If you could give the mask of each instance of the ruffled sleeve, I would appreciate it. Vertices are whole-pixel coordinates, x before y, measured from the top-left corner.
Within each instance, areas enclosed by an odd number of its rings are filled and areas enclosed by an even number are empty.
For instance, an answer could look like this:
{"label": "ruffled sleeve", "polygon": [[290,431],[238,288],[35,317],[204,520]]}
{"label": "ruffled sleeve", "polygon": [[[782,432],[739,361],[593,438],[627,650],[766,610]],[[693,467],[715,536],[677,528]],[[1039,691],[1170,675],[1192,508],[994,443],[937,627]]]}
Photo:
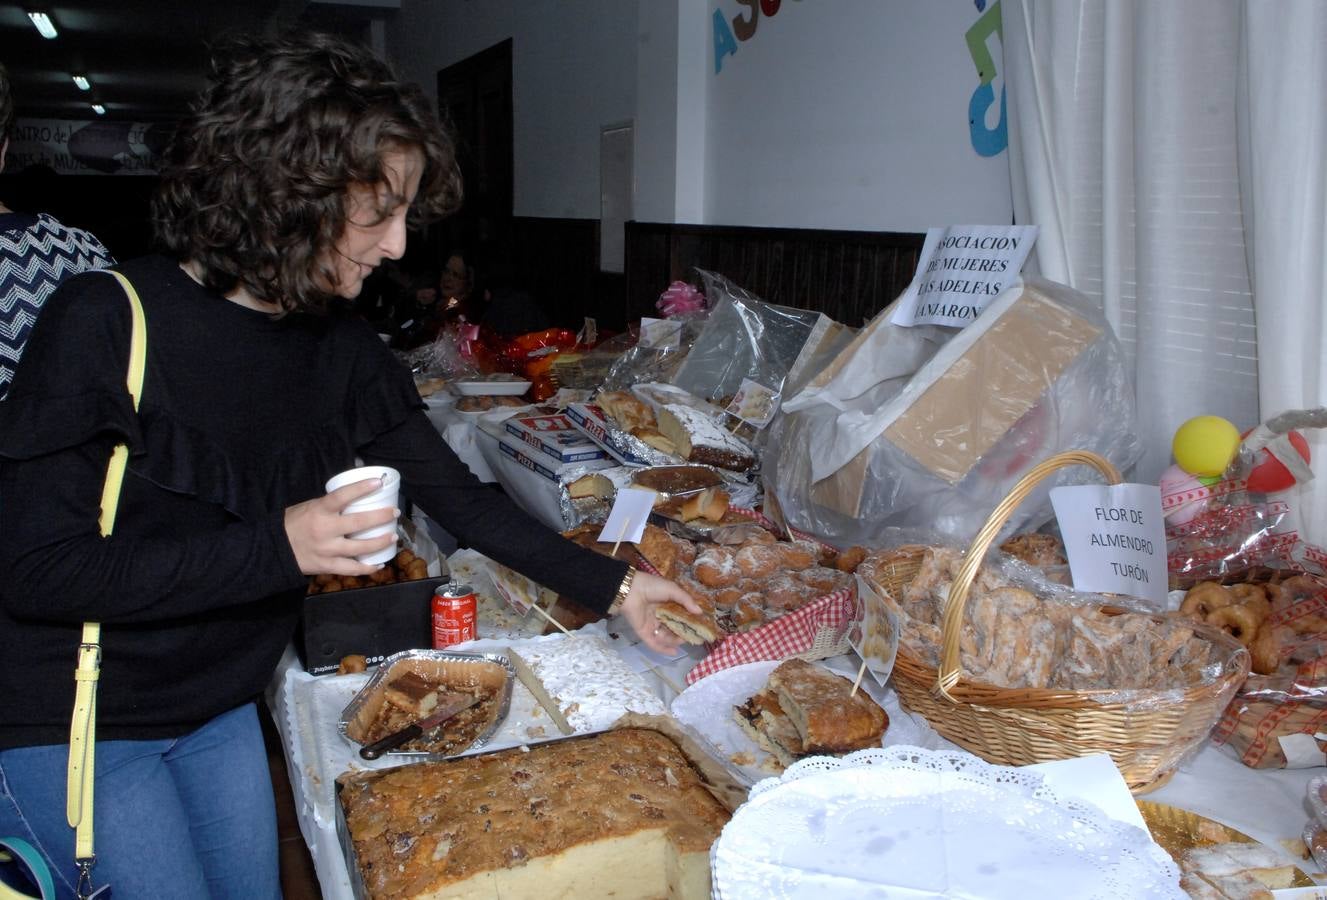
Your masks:
{"label": "ruffled sleeve", "polygon": [[347,420],[352,441],[355,447],[361,447],[404,423],[412,412],[425,408],[411,373],[366,324],[358,321],[346,322],[347,338],[354,344],[356,364],[351,374],[352,385],[347,397]]}
{"label": "ruffled sleeve", "polygon": [[17,370],[8,397],[0,403],[0,458],[29,459],[82,444],[97,437],[110,435],[139,453],[144,441],[126,384],[131,316],[128,300],[116,281],[104,273],[86,273],[66,281],[45,303]]}

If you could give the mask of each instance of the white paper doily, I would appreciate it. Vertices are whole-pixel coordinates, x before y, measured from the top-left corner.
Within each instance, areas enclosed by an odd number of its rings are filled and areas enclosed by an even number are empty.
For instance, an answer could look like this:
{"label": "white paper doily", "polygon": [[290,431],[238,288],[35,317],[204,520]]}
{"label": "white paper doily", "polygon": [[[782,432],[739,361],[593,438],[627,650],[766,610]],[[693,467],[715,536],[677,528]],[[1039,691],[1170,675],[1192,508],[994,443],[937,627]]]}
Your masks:
{"label": "white paper doily", "polygon": [[714,896],[723,900],[746,898],[840,897],[919,898],[1103,898],[1183,898],[1176,866],[1145,830],[1109,818],[1095,806],[1058,797],[1034,772],[988,765],[970,754],[897,747],[862,751],[841,760],[821,757],[797,763],[780,778],[762,781],[724,829],[712,852]]}

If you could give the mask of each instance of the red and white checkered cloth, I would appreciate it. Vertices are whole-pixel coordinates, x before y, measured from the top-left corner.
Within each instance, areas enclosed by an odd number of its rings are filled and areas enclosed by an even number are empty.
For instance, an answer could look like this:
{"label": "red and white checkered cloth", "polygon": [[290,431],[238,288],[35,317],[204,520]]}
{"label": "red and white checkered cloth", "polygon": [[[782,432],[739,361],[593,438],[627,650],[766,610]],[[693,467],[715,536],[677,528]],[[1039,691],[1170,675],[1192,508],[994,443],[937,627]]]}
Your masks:
{"label": "red and white checkered cloth", "polygon": [[832,546],[821,541],[810,534],[788,526],[784,529],[780,529],[777,523],[760,512],[753,509],[734,507],[729,507],[728,511],[740,516],[750,519],[775,533],[781,535],[785,533],[796,539],[813,543],[825,549],[838,552],[838,548]]}
{"label": "red and white checkered cloth", "polygon": [[733,666],[764,660],[782,660],[811,650],[816,642],[817,635],[826,630],[832,631],[836,641],[842,639],[853,619],[854,607],[853,590],[843,589],[827,595],[752,631],[727,636],[713,646],[709,654],[686,675],[686,682],[692,684],[706,676]]}

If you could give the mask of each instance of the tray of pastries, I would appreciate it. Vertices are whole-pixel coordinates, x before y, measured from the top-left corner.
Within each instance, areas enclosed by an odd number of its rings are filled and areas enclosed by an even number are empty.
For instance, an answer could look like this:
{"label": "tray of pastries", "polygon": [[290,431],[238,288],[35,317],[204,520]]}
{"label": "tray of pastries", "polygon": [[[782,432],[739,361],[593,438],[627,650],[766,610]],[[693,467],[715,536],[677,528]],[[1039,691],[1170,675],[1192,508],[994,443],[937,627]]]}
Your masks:
{"label": "tray of pastries", "polygon": [[710,896],[709,850],[746,791],[676,723],[656,717],[628,716],[613,730],[448,760],[345,775],[338,779],[337,825],[356,897],[377,900],[439,900],[463,897],[597,897],[702,899]]}
{"label": "tray of pastries", "polygon": [[1183,872],[1181,887],[1193,898],[1272,898],[1271,890],[1294,887],[1311,887],[1315,884],[1286,854],[1258,842],[1241,832],[1191,811],[1161,803],[1139,800],[1138,805],[1144,820],[1157,843],[1171,855]]}
{"label": "tray of pastries", "polygon": [[509,709],[515,669],[507,658],[497,653],[473,654],[445,651],[413,650],[400,652],[385,659],[344,710],[338,723],[341,734],[353,743],[367,746],[428,716],[438,704],[458,695],[479,696],[479,702],[397,749],[387,754],[410,759],[444,758],[484,745],[505,719]]}

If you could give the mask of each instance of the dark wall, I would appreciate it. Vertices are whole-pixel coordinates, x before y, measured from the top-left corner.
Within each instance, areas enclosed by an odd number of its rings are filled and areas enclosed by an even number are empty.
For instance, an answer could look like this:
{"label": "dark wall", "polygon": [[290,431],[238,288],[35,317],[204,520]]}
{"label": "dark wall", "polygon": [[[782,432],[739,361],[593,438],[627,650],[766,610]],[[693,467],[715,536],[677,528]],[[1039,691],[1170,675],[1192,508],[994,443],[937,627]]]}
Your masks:
{"label": "dark wall", "polygon": [[654,305],[661,291],[675,279],[701,285],[696,268],[714,271],[770,303],[820,311],[837,321],[854,327],[863,324],[892,301],[911,282],[924,239],[924,234],[628,222],[627,227],[626,316],[632,319],[655,314]]}
{"label": "dark wall", "polygon": [[601,328],[619,330],[643,316],[657,315],[655,304],[661,292],[675,279],[700,284],[697,268],[716,272],[771,303],[820,311],[843,323],[857,327],[885,307],[911,282],[925,235],[909,233],[719,226],[629,222],[626,226],[626,275],[598,271],[599,222],[593,219],[514,218],[513,222],[512,276],[515,286],[532,294],[557,324],[577,328],[585,315],[597,318]]}
{"label": "dark wall", "polygon": [[157,187],[158,178],[149,176],[60,175],[51,171],[30,168],[21,172],[0,174],[0,200],[16,211],[50,213],[67,225],[86,229],[98,237],[118,259],[128,259],[149,252],[151,248],[150,200]]}

